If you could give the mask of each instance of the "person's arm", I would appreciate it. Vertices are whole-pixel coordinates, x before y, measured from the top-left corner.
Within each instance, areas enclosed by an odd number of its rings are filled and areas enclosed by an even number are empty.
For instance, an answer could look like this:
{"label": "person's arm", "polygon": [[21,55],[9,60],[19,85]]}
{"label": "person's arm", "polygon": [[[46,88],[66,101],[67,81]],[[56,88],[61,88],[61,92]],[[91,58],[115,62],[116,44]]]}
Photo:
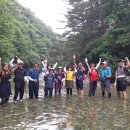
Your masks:
{"label": "person's arm", "polygon": [[27,77],[28,80],[33,81],[35,80],[31,78],[31,70],[29,70]]}
{"label": "person's arm", "polygon": [[15,72],[19,65],[19,63],[17,63],[13,69],[11,71],[13,74]]}
{"label": "person's arm", "polygon": [[12,61],[9,62],[10,67],[13,68],[14,67],[13,60],[14,62],[14,58],[10,60]]}
{"label": "person's arm", "polygon": [[43,70],[45,73],[47,70],[47,60],[46,58],[43,62],[42,60]]}
{"label": "person's arm", "polygon": [[128,58],[129,57],[125,57],[126,62],[127,60],[128,67],[130,67],[130,62]]}
{"label": "person's arm", "polygon": [[66,65],[64,68],[64,72],[66,72]]}
{"label": "person's arm", "polygon": [[99,61],[96,67],[97,70],[100,65],[101,63],[101,58],[99,58]]}
{"label": "person's arm", "polygon": [[114,86],[118,85],[117,84],[117,71],[115,71],[115,79]]}
{"label": "person's arm", "polygon": [[91,71],[90,67],[88,63],[88,59],[86,57],[85,62],[87,66],[89,71]]}
{"label": "person's arm", "polygon": [[57,61],[52,68],[55,69],[58,64]]}
{"label": "person's arm", "polygon": [[77,71],[76,67],[75,69],[74,67],[74,73],[78,72]]}
{"label": "person's arm", "polygon": [[115,79],[117,79],[117,71],[115,71]]}
{"label": "person's arm", "polygon": [[27,75],[27,71],[25,69],[24,72],[24,80],[25,82],[28,81]]}
{"label": "person's arm", "polygon": [[62,78],[62,82],[65,81],[65,74],[63,72]]}
{"label": "person's arm", "polygon": [[77,66],[75,62],[73,66],[75,68],[77,68]]}

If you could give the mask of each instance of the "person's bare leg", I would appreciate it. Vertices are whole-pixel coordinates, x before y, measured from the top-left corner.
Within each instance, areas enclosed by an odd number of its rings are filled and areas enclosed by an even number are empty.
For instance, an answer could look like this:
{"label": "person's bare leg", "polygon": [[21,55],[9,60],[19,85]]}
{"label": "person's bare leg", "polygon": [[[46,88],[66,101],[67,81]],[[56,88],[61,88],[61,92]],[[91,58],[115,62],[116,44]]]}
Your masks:
{"label": "person's bare leg", "polygon": [[80,96],[80,91],[81,90],[77,89],[77,95]]}
{"label": "person's bare leg", "polygon": [[120,91],[117,91],[117,94],[118,98],[122,98],[121,97]]}
{"label": "person's bare leg", "polygon": [[123,93],[123,99],[126,100],[127,98],[127,96],[126,91],[121,92]]}
{"label": "person's bare leg", "polygon": [[80,95],[81,97],[84,93],[83,90],[80,90]]}

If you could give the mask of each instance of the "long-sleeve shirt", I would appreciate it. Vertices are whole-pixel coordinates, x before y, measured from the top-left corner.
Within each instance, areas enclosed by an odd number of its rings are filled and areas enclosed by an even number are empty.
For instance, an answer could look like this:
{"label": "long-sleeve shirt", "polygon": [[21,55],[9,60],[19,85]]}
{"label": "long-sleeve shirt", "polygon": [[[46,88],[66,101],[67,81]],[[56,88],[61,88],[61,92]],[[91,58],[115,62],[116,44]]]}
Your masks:
{"label": "long-sleeve shirt", "polygon": [[50,72],[48,75],[44,76],[45,86],[47,88],[53,88],[53,84],[55,79],[54,76],[54,74],[50,74]]}
{"label": "long-sleeve shirt", "polygon": [[39,81],[39,76],[41,72],[41,70],[40,69],[36,70],[34,69],[30,69],[28,72],[28,76],[32,79],[37,79],[35,80]]}
{"label": "long-sleeve shirt", "polygon": [[22,68],[18,67],[14,72],[15,77],[14,80],[15,81],[24,81],[24,77],[28,75],[26,75],[26,70]]}

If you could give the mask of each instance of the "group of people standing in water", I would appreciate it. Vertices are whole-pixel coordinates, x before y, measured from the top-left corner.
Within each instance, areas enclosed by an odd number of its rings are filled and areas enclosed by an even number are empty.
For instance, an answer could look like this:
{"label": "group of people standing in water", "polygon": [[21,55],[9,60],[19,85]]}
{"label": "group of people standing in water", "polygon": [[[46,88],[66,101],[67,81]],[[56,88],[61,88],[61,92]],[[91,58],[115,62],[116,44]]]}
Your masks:
{"label": "group of people standing in water", "polygon": [[[86,72],[86,68],[84,67],[82,63],[78,63],[78,66],[74,61],[74,65],[70,66],[71,65],[66,65],[63,67],[59,66],[56,71],[56,67],[58,64],[56,61],[55,65],[49,64],[48,64],[47,60],[41,60],[42,62],[42,69],[39,68],[39,64],[35,62],[33,68],[28,71],[28,73],[24,67],[23,68],[24,63],[23,61],[16,57],[15,57],[8,63],[10,64],[5,64],[1,65],[0,78],[0,91],[1,105],[7,103],[11,94],[11,75],[14,74],[14,79],[13,77],[14,85],[14,96],[13,100],[16,101],[19,95],[19,100],[23,99],[26,84],[28,81],[29,94],[29,98],[31,99],[40,97],[39,96],[39,77],[41,73],[43,75],[45,84],[44,89],[44,96],[47,97],[52,97],[54,92],[55,95],[61,95],[63,86],[63,82],[65,81],[66,94],[68,95],[72,95],[73,94],[74,82],[75,81],[76,86],[77,90],[77,94],[80,98],[84,95],[83,88],[83,82],[88,76],[89,78],[89,90],[88,95],[89,97],[94,96],[96,91],[97,86],[97,82],[100,78],[101,85],[102,97],[106,97],[106,91],[107,93],[108,98],[111,98],[111,89],[110,80],[112,76],[112,71],[110,65],[109,67],[107,61],[103,61],[99,58],[99,62],[97,65],[93,64],[89,64],[88,60],[86,57],[85,62],[88,68],[88,73]],[[127,99],[126,88],[126,82],[130,82],[128,80],[130,63],[128,58],[126,56],[125,60],[121,59],[118,60],[117,63],[118,66],[115,72],[115,83],[117,90],[117,94],[119,98],[123,98],[125,100]],[[76,57],[74,55],[73,59],[75,60]],[[127,66],[125,65],[125,61],[127,62]]]}

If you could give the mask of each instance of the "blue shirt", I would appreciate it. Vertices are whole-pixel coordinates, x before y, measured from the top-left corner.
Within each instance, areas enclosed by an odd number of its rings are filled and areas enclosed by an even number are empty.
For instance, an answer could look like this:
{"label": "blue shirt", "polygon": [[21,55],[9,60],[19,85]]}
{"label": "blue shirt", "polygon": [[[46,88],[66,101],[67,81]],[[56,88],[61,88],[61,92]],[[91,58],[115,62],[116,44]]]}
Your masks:
{"label": "blue shirt", "polygon": [[108,75],[111,75],[112,74],[111,69],[110,67],[105,67],[107,68],[104,68],[100,70],[100,74],[101,80],[106,80]]}
{"label": "blue shirt", "polygon": [[32,78],[33,79],[37,79],[39,82],[39,76],[41,72],[40,69],[36,70],[34,69],[30,69],[28,72],[28,76]]}

